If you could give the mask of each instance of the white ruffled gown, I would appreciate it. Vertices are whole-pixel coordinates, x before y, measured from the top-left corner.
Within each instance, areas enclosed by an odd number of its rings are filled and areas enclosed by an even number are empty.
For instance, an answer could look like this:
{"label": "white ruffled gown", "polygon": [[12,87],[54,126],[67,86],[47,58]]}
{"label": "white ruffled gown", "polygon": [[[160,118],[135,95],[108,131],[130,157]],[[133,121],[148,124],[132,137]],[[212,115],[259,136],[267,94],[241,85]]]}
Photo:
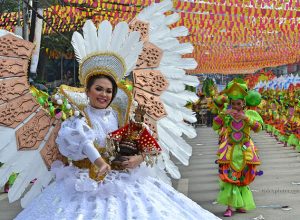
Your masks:
{"label": "white ruffled gown", "polygon": [[[128,172],[113,171],[106,177],[104,182],[98,183],[88,177],[87,171],[73,166],[68,166],[64,167],[59,161],[53,163],[52,169],[56,176],[55,181],[51,184],[16,217],[17,220],[85,220],[95,219],[100,220],[112,219],[113,220],[123,220],[166,219],[179,220],[189,219],[202,220],[220,219],[205,209],[204,209],[184,195],[178,192],[171,186],[155,178],[154,169],[141,164],[138,168],[133,169]],[[88,106],[86,110],[92,124],[93,130],[88,126],[84,118],[72,118],[64,122],[58,135],[57,142],[61,153],[73,160],[80,160],[88,157],[92,162],[99,156],[94,149],[93,141],[97,141],[100,146],[105,146],[105,142],[106,134],[117,129],[118,125],[116,113],[111,109],[98,110]]]}

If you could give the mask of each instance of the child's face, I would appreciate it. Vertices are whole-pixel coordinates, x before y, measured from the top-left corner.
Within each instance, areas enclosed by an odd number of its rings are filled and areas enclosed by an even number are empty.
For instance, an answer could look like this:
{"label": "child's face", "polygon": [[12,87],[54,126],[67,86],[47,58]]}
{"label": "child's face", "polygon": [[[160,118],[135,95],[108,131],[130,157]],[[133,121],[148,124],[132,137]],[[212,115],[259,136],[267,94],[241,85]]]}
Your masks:
{"label": "child's face", "polygon": [[134,118],[136,122],[143,122],[143,116],[139,113],[135,113],[135,114]]}
{"label": "child's face", "polygon": [[243,110],[244,102],[244,101],[240,99],[238,100],[232,100],[231,103],[232,109],[239,111]]}

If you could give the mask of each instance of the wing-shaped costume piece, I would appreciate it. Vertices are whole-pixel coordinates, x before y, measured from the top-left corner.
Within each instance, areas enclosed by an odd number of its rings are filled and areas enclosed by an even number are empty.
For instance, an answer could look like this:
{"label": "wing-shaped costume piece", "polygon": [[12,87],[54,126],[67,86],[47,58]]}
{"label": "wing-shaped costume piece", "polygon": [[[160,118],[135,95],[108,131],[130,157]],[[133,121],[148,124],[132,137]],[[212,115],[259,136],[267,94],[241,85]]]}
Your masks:
{"label": "wing-shaped costume piece", "polygon": [[[164,14],[172,9],[172,1],[167,0],[160,3],[154,4],[146,8],[134,19],[128,24],[125,22],[119,22],[114,29],[108,21],[102,21],[97,29],[91,21],[87,21],[83,28],[83,37],[79,32],[74,33],[72,40],[77,59],[80,64],[80,75],[81,83],[84,84],[85,72],[93,72],[93,69],[97,69],[95,62],[98,58],[94,55],[101,53],[106,55],[108,53],[116,54],[123,58],[126,67],[124,75],[133,79],[133,99],[146,108],[145,122],[153,132],[162,149],[161,168],[166,169],[169,174],[174,178],[180,178],[180,174],[177,167],[170,159],[170,152],[185,165],[187,165],[192,152],[191,146],[187,144],[181,136],[184,134],[190,138],[196,137],[196,133],[193,127],[184,122],[186,121],[195,123],[196,119],[193,112],[185,107],[187,101],[195,101],[198,99],[195,93],[185,91],[185,85],[197,86],[199,80],[194,76],[184,74],[186,70],[196,68],[197,64],[195,60],[191,58],[182,58],[182,55],[193,52],[193,46],[189,43],[180,43],[177,37],[187,36],[188,32],[187,28],[183,27],[178,27],[171,29],[168,27],[179,20],[179,16],[176,12],[167,16]],[[119,100],[124,100],[116,98],[114,101],[117,107]],[[129,111],[130,103],[125,108]],[[125,113],[128,117],[129,112]],[[113,71],[118,72],[115,68]]]}
{"label": "wing-shaped costume piece", "polygon": [[[188,43],[180,43],[177,38],[188,34],[186,27],[178,27],[171,29],[168,27],[179,19],[177,12],[167,16],[164,13],[172,9],[172,1],[166,0],[160,3],[154,4],[146,8],[129,24],[121,22],[114,27],[107,21],[101,22],[97,28],[91,21],[87,21],[83,28],[83,36],[76,31],[73,36],[72,41],[77,59],[80,63],[79,70],[81,83],[85,85],[88,78],[97,72],[117,73],[115,79],[118,83],[118,93],[111,106],[119,113],[120,127],[127,122],[131,110],[132,100],[135,100],[146,108],[145,122],[152,131],[162,150],[161,157],[157,164],[159,169],[164,169],[174,178],[180,178],[179,170],[170,159],[170,152],[184,164],[188,166],[188,160],[192,152],[191,146],[187,144],[181,136],[184,134],[188,137],[192,138],[196,136],[195,130],[184,121],[195,122],[196,119],[192,111],[184,107],[187,101],[196,101],[198,96],[185,90],[185,85],[197,86],[198,82],[196,77],[185,74],[185,70],[196,68],[197,64],[194,59],[181,57],[185,54],[192,52],[193,46]],[[27,68],[33,47],[31,43],[27,42],[12,35],[0,32],[0,78],[1,92],[0,105],[1,111],[0,126],[0,162],[5,163],[0,169],[0,186],[4,185],[12,172],[20,173],[8,194],[10,202],[19,199],[32,180],[36,178],[37,180],[21,201],[23,208],[52,180],[52,175],[48,170],[53,161],[64,159],[59,152],[55,142],[60,125],[60,121],[53,118],[38,104],[29,92],[29,86],[27,82]],[[84,89],[61,86],[58,93],[80,109],[88,104]],[[133,91],[130,91],[120,82],[125,75],[133,80]],[[160,172],[159,177],[166,181],[170,181],[165,172]],[[103,63],[105,65],[99,68],[99,63]]]}
{"label": "wing-shaped costume piece", "polygon": [[172,1],[164,1],[145,8],[130,24],[131,29],[140,31],[144,45],[143,51],[133,72],[134,86],[134,99],[140,104],[145,106],[147,110],[146,124],[152,129],[162,149],[163,166],[173,178],[180,178],[180,174],[177,167],[170,159],[170,152],[185,165],[187,165],[192,152],[191,146],[187,144],[181,136],[184,134],[191,138],[196,136],[195,130],[184,121],[195,122],[196,119],[192,111],[184,107],[188,101],[197,101],[197,96],[193,93],[185,90],[185,85],[197,86],[199,80],[194,76],[186,75],[185,70],[196,68],[197,64],[195,60],[190,58],[182,58],[182,55],[193,52],[193,46],[189,43],[180,43],[177,38],[188,35],[188,31],[184,26],[171,29],[168,27],[179,20],[179,16],[176,12],[166,17],[165,12],[172,10]]}
{"label": "wing-shaped costume piece", "polygon": [[51,117],[46,111],[42,109],[30,92],[30,88],[27,75],[28,64],[34,45],[8,32],[0,31],[0,86],[1,90],[0,103],[1,114],[0,121],[0,161],[5,164],[0,168],[0,186],[2,187],[6,182],[13,171],[19,174],[8,194],[9,201],[13,202],[20,198],[26,188],[30,185],[30,181],[36,178],[36,181],[20,202],[24,208],[30,200],[40,193],[43,188],[48,185],[52,178],[51,174],[48,170],[52,162],[58,159],[62,160],[62,155],[60,155],[55,143],[55,139],[60,126],[60,122]]}

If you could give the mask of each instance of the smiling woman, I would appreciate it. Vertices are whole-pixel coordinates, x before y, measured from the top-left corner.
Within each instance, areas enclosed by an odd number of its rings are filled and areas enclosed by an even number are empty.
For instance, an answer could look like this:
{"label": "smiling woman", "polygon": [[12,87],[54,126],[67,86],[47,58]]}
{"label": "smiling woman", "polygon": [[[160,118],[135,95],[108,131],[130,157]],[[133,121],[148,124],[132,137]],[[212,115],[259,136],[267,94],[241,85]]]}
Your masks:
{"label": "smiling woman", "polygon": [[95,75],[90,78],[89,79],[86,87],[86,91],[88,98],[89,96],[90,105],[95,108],[100,109],[106,109],[114,98],[117,92],[117,86],[115,82],[111,76],[103,75]]}

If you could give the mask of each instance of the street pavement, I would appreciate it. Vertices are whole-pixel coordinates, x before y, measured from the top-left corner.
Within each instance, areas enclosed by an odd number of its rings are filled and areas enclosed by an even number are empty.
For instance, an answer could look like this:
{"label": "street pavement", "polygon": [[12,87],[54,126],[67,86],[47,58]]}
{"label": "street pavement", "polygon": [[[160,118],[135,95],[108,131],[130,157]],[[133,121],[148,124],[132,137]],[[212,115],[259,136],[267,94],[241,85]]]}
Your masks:
{"label": "street pavement", "polygon": [[[190,166],[184,166],[177,162],[183,177],[179,180],[174,180],[173,185],[176,189],[189,197],[203,207],[223,219],[246,220],[260,219],[273,220],[296,220],[300,219],[300,154],[290,147],[284,147],[282,144],[278,144],[274,137],[271,137],[263,131],[258,134],[252,134],[255,143],[258,147],[262,164],[259,168],[264,171],[264,175],[257,177],[250,187],[254,195],[257,207],[257,209],[244,214],[239,214],[235,213],[233,217],[229,218],[221,217],[226,207],[217,204],[215,200],[219,191],[218,184],[218,168],[215,162],[216,158],[217,144],[217,136],[211,128],[203,127],[197,128],[198,137],[187,141],[193,146],[193,154],[190,160]],[[5,193],[0,193],[0,220],[11,220],[19,213],[21,209],[19,201],[9,204]]]}

